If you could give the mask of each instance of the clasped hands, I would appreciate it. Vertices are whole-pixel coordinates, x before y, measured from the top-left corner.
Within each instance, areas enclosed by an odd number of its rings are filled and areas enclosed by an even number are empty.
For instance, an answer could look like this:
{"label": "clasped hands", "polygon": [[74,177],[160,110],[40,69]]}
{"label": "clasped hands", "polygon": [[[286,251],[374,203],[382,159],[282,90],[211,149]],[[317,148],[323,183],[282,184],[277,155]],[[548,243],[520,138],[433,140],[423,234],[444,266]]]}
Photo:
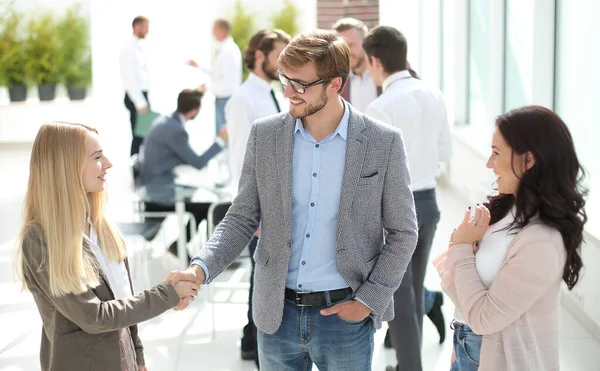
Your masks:
{"label": "clasped hands", "polygon": [[484,236],[489,226],[490,220],[491,218],[489,210],[482,204],[477,204],[475,210],[473,217],[471,217],[471,208],[469,207],[464,216],[462,221],[457,228],[455,228],[450,237],[450,247],[459,244],[470,244],[473,248],[473,253],[477,252],[479,248],[479,242]]}
{"label": "clasped hands", "polygon": [[193,265],[184,271],[170,271],[164,280],[173,286],[177,292],[180,298],[180,303],[173,309],[177,311],[185,309],[189,304],[197,296],[201,286],[205,281],[205,274],[203,269],[197,265]]}

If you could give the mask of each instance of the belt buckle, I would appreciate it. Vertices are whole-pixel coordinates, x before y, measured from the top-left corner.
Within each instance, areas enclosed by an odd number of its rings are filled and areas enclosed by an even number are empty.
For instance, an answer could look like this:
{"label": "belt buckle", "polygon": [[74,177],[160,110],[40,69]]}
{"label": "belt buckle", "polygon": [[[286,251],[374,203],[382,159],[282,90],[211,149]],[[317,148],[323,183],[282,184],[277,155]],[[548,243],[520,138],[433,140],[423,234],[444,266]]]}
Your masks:
{"label": "belt buckle", "polygon": [[296,292],[294,301],[296,306],[305,307],[303,306],[308,306],[310,305],[302,304],[300,302],[302,293],[298,292]]}

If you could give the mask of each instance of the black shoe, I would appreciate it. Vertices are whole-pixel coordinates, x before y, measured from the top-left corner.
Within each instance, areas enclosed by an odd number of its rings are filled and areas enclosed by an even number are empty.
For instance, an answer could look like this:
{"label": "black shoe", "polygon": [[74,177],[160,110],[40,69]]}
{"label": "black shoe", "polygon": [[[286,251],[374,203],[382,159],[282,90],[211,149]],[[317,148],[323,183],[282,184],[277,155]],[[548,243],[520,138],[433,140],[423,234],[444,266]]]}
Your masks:
{"label": "black shoe", "polygon": [[386,367],[385,371],[399,371],[399,367],[397,366],[386,366]]}
{"label": "black shoe", "polygon": [[392,349],[393,348],[390,335],[390,332],[389,327],[386,332],[385,338],[384,341],[384,348],[388,349]]}
{"label": "black shoe", "polygon": [[252,349],[250,350],[242,350],[241,353],[241,358],[244,360],[257,360],[258,358],[258,354],[256,349]]}
{"label": "black shoe", "polygon": [[435,292],[435,299],[434,304],[431,310],[427,314],[427,316],[435,326],[439,334],[440,339],[439,340],[439,344],[443,343],[445,339],[445,321],[441,309],[442,304],[443,305],[443,292]]}

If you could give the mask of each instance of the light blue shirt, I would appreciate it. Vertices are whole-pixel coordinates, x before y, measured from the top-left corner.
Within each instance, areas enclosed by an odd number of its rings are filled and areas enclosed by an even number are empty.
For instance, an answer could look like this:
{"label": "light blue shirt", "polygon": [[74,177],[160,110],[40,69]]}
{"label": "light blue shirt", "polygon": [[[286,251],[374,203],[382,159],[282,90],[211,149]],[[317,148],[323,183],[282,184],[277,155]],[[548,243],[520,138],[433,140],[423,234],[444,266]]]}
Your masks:
{"label": "light blue shirt", "polygon": [[346,153],[349,119],[349,110],[345,104],[344,114],[335,132],[318,142],[304,129],[300,119],[296,120],[294,133],[292,179],[292,246],[286,283],[286,287],[298,291],[324,291],[349,287],[336,267],[336,246],[337,224]]}

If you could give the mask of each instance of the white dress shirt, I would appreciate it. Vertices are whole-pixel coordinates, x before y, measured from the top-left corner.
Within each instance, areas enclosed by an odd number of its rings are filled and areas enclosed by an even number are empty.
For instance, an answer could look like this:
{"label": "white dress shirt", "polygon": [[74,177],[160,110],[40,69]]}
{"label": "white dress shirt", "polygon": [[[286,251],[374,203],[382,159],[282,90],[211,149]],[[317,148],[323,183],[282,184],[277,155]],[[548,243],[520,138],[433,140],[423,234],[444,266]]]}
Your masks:
{"label": "white dress shirt", "polygon": [[141,92],[148,91],[150,87],[150,76],[148,62],[148,57],[146,49],[146,40],[138,38],[134,35],[131,39],[123,48],[120,55],[120,68],[123,85],[129,97],[132,101],[137,109],[140,109],[149,105]]}
{"label": "white dress shirt", "polygon": [[[512,230],[506,229],[510,224],[514,222],[514,207],[504,218],[489,227],[479,244],[479,248],[475,256],[476,269],[483,284],[488,288],[493,284],[498,274],[506,256],[509,246],[515,237],[518,230]],[[466,323],[462,314],[456,309],[454,315],[456,322]]]}
{"label": "white dress shirt", "polygon": [[209,84],[209,88],[217,98],[230,97],[242,82],[242,56],[239,48],[230,35],[220,43],[212,70],[206,70],[209,74],[211,79]]}
{"label": "white dress shirt", "polygon": [[435,188],[436,184],[436,176],[439,162],[446,162],[450,160],[452,150],[450,131],[445,104],[442,93],[438,90],[430,87],[421,80],[413,78],[408,71],[404,70],[390,75],[383,83],[383,93],[367,109],[366,114],[398,128],[402,131],[409,164],[411,179],[411,190],[417,191]]}
{"label": "white dress shirt", "polygon": [[225,115],[228,132],[228,140],[229,160],[232,179],[233,184],[237,187],[240,178],[248,139],[252,123],[256,120],[279,113],[270,92],[272,88],[270,83],[251,72],[245,82],[236,90],[227,103],[225,107]]}
{"label": "white dress shirt", "polygon": [[373,79],[368,70],[365,70],[362,76],[356,75],[351,71],[349,75],[350,83],[350,103],[356,108],[362,112],[365,113],[369,104],[373,102],[377,97],[377,87]]}
{"label": "white dress shirt", "polygon": [[130,284],[129,276],[125,266],[124,261],[118,262],[109,259],[100,248],[98,244],[98,238],[97,233],[90,222],[90,234],[89,238],[84,232],[83,236],[90,245],[99,263],[101,268],[109,282],[108,283],[116,299],[122,299],[133,295]]}

